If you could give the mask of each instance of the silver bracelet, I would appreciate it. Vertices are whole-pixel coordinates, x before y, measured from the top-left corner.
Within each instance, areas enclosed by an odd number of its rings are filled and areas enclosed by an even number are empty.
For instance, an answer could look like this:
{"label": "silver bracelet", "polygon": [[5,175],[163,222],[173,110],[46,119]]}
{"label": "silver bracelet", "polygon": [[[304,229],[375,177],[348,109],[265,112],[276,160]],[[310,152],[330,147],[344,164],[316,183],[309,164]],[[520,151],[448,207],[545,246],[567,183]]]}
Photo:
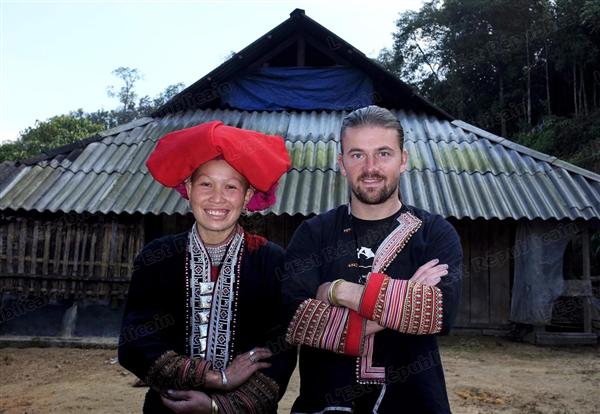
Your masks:
{"label": "silver bracelet", "polygon": [[222,384],[224,387],[228,385],[228,380],[226,376],[225,371],[224,369],[221,369],[222,383]]}

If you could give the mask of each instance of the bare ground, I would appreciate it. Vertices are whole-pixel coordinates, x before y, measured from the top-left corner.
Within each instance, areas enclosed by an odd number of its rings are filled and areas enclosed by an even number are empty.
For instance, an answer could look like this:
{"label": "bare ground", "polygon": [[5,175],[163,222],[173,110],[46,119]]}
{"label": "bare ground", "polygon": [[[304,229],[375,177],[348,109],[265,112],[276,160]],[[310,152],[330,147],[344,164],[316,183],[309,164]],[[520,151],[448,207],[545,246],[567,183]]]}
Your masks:
{"label": "bare ground", "polygon": [[[453,412],[461,414],[490,413],[561,413],[600,413],[600,353],[598,347],[544,348],[492,338],[466,337],[452,337],[441,340],[442,355]],[[145,388],[133,387],[136,379],[116,363],[116,350],[88,350],[68,348],[0,348],[0,414],[31,413],[108,413],[112,414],[140,412]],[[280,407],[280,412],[288,413],[298,389],[298,379],[295,375]]]}

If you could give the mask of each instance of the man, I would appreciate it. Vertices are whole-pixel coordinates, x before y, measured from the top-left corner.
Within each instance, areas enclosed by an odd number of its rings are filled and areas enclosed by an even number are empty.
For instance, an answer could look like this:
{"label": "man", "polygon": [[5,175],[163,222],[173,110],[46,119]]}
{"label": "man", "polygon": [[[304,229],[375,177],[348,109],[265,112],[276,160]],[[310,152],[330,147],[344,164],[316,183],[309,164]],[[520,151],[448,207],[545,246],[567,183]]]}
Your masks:
{"label": "man", "polygon": [[341,171],[351,187],[351,202],[303,222],[292,238],[285,257],[285,272],[282,284],[284,299],[291,321],[287,335],[288,342],[302,345],[300,353],[301,389],[291,412],[304,413],[344,412],[361,413],[450,413],[443,372],[435,335],[449,330],[457,310],[461,285],[462,252],[457,232],[443,217],[402,203],[399,191],[400,176],[407,169],[408,155],[403,148],[403,130],[395,116],[387,110],[374,105],[351,112],[343,121],[340,137],[341,149],[338,159]]}

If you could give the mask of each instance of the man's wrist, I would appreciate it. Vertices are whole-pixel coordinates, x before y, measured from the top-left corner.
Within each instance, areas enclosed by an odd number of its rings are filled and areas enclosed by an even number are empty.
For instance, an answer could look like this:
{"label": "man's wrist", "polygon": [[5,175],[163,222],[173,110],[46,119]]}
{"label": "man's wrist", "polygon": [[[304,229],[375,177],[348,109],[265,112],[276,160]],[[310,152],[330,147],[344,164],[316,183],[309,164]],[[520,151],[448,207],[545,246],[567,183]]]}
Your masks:
{"label": "man's wrist", "polygon": [[336,286],[336,299],[339,305],[353,310],[357,311],[359,306],[360,298],[362,294],[362,286],[358,284],[353,283],[344,281]]}

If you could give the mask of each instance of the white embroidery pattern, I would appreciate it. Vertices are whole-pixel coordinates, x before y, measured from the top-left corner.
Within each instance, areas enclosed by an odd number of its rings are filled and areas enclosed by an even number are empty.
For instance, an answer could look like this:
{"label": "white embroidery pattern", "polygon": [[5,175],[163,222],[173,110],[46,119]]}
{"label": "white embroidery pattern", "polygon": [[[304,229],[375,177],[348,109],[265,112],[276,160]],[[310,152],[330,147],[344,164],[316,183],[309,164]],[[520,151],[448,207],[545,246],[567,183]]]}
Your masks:
{"label": "white embroidery pattern", "polygon": [[211,281],[211,265],[209,256],[203,243],[198,235],[195,223],[189,236],[189,250],[191,254],[190,268],[191,272],[190,283],[190,323],[191,329],[189,341],[190,356],[205,358],[213,363],[214,369],[224,369],[227,365],[229,358],[234,292],[234,287],[238,258],[244,237],[243,232],[239,226],[231,242],[223,262],[217,284]]}

